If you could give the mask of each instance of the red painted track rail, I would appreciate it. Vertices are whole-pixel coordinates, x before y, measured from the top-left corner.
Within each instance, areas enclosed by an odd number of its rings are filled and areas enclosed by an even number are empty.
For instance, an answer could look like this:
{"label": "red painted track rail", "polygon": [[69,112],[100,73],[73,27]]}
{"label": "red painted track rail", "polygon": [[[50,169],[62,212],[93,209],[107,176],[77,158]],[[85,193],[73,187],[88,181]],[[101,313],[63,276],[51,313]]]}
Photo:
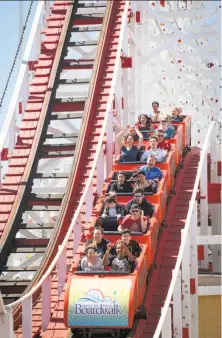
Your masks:
{"label": "red painted track rail", "polygon": [[[79,6],[84,6],[83,2],[78,3],[62,2],[54,2],[52,15],[48,19],[49,24],[45,32],[48,40],[44,42],[44,49],[48,45],[49,50],[53,50],[52,55],[48,51],[44,53],[36,64],[35,78],[24,118],[23,129],[18,138],[20,152],[16,153],[16,161],[10,172],[13,177],[9,181],[14,184],[17,176],[17,186],[12,185],[14,190],[19,197],[12,206],[17,212],[8,213],[8,222],[5,215],[4,232],[2,238],[4,257],[1,264],[5,266],[10,244],[23,245],[22,240],[18,241],[15,237],[16,232],[15,223],[20,219],[24,206],[38,205],[41,210],[39,200],[35,203],[29,199],[30,195],[26,195],[27,204],[22,197],[27,192],[23,185],[27,181],[26,187],[32,184],[33,177],[42,176],[36,173],[36,159],[44,153],[50,158],[57,153],[64,156],[74,156],[74,164],[67,185],[65,194],[61,200],[51,200],[46,204],[60,207],[56,225],[50,240],[38,240],[35,246],[35,240],[29,241],[29,249],[35,250],[41,247],[40,251],[44,251],[44,258],[39,269],[32,282],[26,287],[26,292],[37,283],[58,250],[58,246],[62,241],[73,216],[73,212],[77,206],[85,186],[85,182],[94,159],[94,155],[105,115],[106,105],[109,95],[109,89],[112,79],[116,55],[123,10],[125,5],[124,1],[118,2],[107,2],[105,13],[95,16],[76,15]],[[64,146],[44,146],[43,141],[47,132],[47,125],[50,119],[56,119],[61,112],[75,114],[84,109],[83,120],[77,143],[69,149]],[[78,101],[58,100],[55,95],[58,85],[62,83],[58,76],[62,69],[71,69],[78,67],[84,70],[86,65],[93,68],[87,102],[83,100]],[[101,33],[94,65],[90,59],[77,61],[64,58],[68,47],[74,45],[70,39],[70,33],[79,30],[85,26],[101,25]],[[34,295],[33,324],[33,336],[39,331],[41,326],[37,312],[41,309],[41,297],[38,292]],[[22,336],[20,324],[21,318],[21,306],[14,310],[15,327],[17,336]],[[14,291],[18,283],[15,283],[7,294],[12,302],[22,294]],[[54,290],[58,290],[57,272],[52,280]],[[57,324],[48,326],[62,329],[61,319],[56,319]],[[52,308],[57,304],[58,298],[52,294]],[[72,258],[72,250],[70,250],[70,262]],[[4,191],[10,188],[4,185]],[[58,336],[64,336],[61,331]],[[50,93],[54,93],[51,98]],[[27,283],[23,285],[23,290]]]}
{"label": "red painted track rail", "polygon": [[[33,181],[42,178],[42,173],[38,173],[38,167],[40,160],[73,156],[76,145],[72,144],[53,144],[48,144],[48,140],[51,136],[48,131],[48,127],[54,118],[60,119],[62,115],[54,117],[53,110],[56,106],[56,91],[59,83],[66,51],[69,46],[69,41],[73,18],[77,9],[77,2],[71,5],[67,2],[63,9],[63,15],[52,14],[47,18],[48,26],[44,33],[45,38],[41,45],[41,53],[35,65],[34,78],[30,86],[30,93],[14,150],[8,155],[10,159],[8,172],[0,190],[0,221],[1,229],[0,252],[0,287],[5,303],[10,303],[18,298],[32,281],[39,266],[34,264],[22,263],[18,265],[13,265],[14,261],[20,260],[21,256],[34,256],[39,257],[45,253],[50,239],[33,236],[29,237],[17,236],[20,231],[30,232],[31,230],[48,229],[58,231],[56,224],[51,221],[47,223],[39,221],[35,223],[29,224],[23,221],[24,214],[28,212],[47,210],[60,210],[64,196],[51,195],[48,188],[48,195],[38,195],[32,192]],[[12,276],[17,274],[21,275],[13,282]],[[32,277],[26,278],[28,270]],[[72,112],[76,114],[74,106]]]}
{"label": "red painted track rail", "polygon": [[[85,135],[97,123],[98,132],[103,118],[103,108],[100,109],[96,120],[90,115],[96,104],[101,105],[106,97],[105,93],[100,102],[90,99],[94,96],[94,89],[90,89],[88,93],[88,103],[86,104],[86,97],[81,98],[71,97],[65,99],[57,97],[57,90],[60,85],[70,85],[70,81],[60,77],[62,71],[72,69],[77,66],[79,70],[85,69],[85,65],[93,70],[91,78],[83,80],[91,88],[97,88],[101,73],[101,63],[105,59],[99,55],[106,55],[100,51],[107,47],[107,32],[114,9],[109,5],[106,12],[106,3],[96,3],[92,6],[86,2],[55,1],[51,9],[51,15],[47,18],[48,26],[44,33],[45,39],[41,46],[41,53],[39,59],[35,63],[34,79],[31,84],[30,94],[21,125],[21,130],[15,148],[10,156],[11,160],[5,180],[0,191],[0,222],[2,231],[0,267],[2,275],[0,277],[0,287],[5,303],[10,303],[20,297],[25,290],[29,290],[38,280],[58,249],[74,212],[73,197],[77,202],[76,189],[72,192],[73,187],[71,182],[80,171],[77,166],[82,164],[83,157],[81,153],[85,143]],[[56,196],[50,193],[50,188],[47,194],[39,195],[32,193],[33,180],[49,178],[51,174],[38,173],[37,167],[40,159],[60,159],[74,157],[72,171],[68,173],[55,174],[54,179],[66,178],[68,182],[65,195]],[[103,36],[99,41],[93,41],[93,45],[97,50],[94,66],[91,59],[82,59],[66,58],[67,53],[78,44],[85,45],[92,44],[92,41],[75,41],[75,37],[82,31],[90,31]],[[52,121],[66,120],[71,121],[76,119],[84,119],[79,133],[62,135],[64,139],[56,144],[49,144],[44,141],[53,138],[48,132],[48,127]],[[40,222],[28,224],[21,220],[24,211],[44,211],[56,210],[59,215],[56,222],[51,221],[47,223]],[[38,255],[44,256],[40,266],[10,266],[8,262],[11,254]],[[51,238],[41,238],[31,239],[17,238],[17,233],[23,229],[27,231],[39,229],[52,230]],[[27,272],[32,273],[32,279],[21,277],[13,281],[8,276],[18,273],[22,275]],[[63,143],[65,138],[74,140],[72,144]],[[107,87],[110,80],[103,80],[102,86]],[[83,82],[82,78],[72,81],[77,84]],[[82,177],[82,184],[79,185],[80,189],[84,189],[84,177]],[[85,15],[83,10],[93,13]],[[92,143],[96,148],[96,137]],[[14,316],[18,319],[16,310]]]}
{"label": "red painted track rail", "polygon": [[[35,78],[31,86],[31,93],[23,120],[20,134],[14,152],[10,154],[12,158],[3,188],[0,192],[0,200],[4,206],[0,209],[0,221],[3,233],[1,241],[2,246],[0,263],[2,272],[14,272],[6,262],[10,253],[21,248],[29,253],[34,250],[45,253],[40,267],[32,267],[35,275],[31,284],[28,280],[12,284],[0,281],[0,288],[5,288],[5,301],[14,300],[34,286],[45,272],[52,261],[68,229],[83,192],[93,164],[105,118],[106,108],[113,77],[122,20],[122,14],[127,1],[107,2],[105,12],[88,17],[75,12],[82,6],[88,6],[83,2],[55,1],[52,8],[52,14],[48,19],[48,27],[44,33],[46,37],[39,60],[35,64]],[[194,184],[199,157],[199,149],[193,149],[184,159],[184,169],[180,171],[177,177],[175,186],[176,196],[173,196],[168,207],[169,211],[166,219],[167,229],[163,229],[155,262],[157,266],[152,272],[144,301],[148,315],[148,321],[135,321],[131,334],[132,337],[152,337],[160,316],[160,311],[167,293],[173,268],[175,264],[180,243],[180,232],[184,225]],[[70,173],[64,196],[59,196],[55,198],[34,196],[30,190],[34,179],[43,177],[37,170],[37,161],[41,158],[53,158],[58,156],[63,157],[73,157],[74,164]],[[70,336],[70,330],[64,326],[64,289],[58,297],[58,274],[55,268],[52,274],[51,285],[51,310],[50,321],[45,332],[41,331],[42,317],[42,304],[41,293],[38,289],[33,297],[32,326],[32,337],[52,337],[57,338]],[[18,229],[32,229],[38,225],[21,223],[22,211],[38,207],[40,211],[42,206],[53,207],[58,211],[58,216],[53,228],[51,239],[30,240],[24,244],[24,240],[15,238]],[[93,69],[90,80],[75,79],[75,83],[87,82],[89,86],[88,98],[77,100],[61,99],[56,97],[56,90],[59,85],[70,85],[69,79],[58,78],[63,69]],[[76,142],[69,144],[58,144],[50,145],[43,142],[50,137],[47,133],[47,128],[50,121],[61,118],[65,118],[83,118],[81,129],[78,135],[71,134],[71,138],[78,138]],[[100,41],[87,43],[98,45],[95,59],[86,59],[76,60],[65,57],[69,47],[78,46],[78,42],[71,39],[71,34],[83,30],[85,26],[94,31],[100,31]],[[21,325],[21,305],[14,310],[14,320],[16,337],[23,337]],[[68,268],[73,262],[73,241],[69,240],[67,248],[67,262]],[[92,195],[96,197],[95,183],[99,180],[95,174]],[[83,234],[80,247],[85,244],[86,239]],[[68,173],[62,173],[58,178],[65,177]],[[174,172],[172,171],[172,183],[174,179]],[[43,228],[47,228],[48,224],[43,224]],[[171,152],[173,158],[175,153]]]}

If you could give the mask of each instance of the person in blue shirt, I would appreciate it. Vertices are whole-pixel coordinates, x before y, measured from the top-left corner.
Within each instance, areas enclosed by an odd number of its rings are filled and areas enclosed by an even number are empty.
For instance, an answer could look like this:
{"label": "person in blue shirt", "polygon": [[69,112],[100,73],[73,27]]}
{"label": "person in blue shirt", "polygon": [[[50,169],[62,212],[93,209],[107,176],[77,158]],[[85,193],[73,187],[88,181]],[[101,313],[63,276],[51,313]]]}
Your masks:
{"label": "person in blue shirt", "polygon": [[[119,143],[121,147],[121,157],[120,162],[132,162],[137,161],[137,157],[139,150],[141,147],[143,140],[143,136],[140,132],[137,127],[133,127],[139,139],[137,145],[134,145],[135,139],[134,140],[134,135],[130,134],[130,125],[128,125],[121,131],[120,131],[116,138]],[[126,137],[124,135],[127,133]]]}
{"label": "person in blue shirt", "polygon": [[161,122],[157,130],[161,129],[162,130],[164,131],[164,138],[167,139],[174,137],[175,133],[175,129],[173,125],[169,123],[169,122],[167,117],[162,117]]}
{"label": "person in blue shirt", "polygon": [[155,166],[155,160],[154,156],[149,156],[147,159],[147,163],[146,165],[139,168],[139,172],[141,170],[145,172],[146,176],[146,179],[149,180],[156,182],[159,182],[162,178],[163,175],[161,171],[158,167]]}

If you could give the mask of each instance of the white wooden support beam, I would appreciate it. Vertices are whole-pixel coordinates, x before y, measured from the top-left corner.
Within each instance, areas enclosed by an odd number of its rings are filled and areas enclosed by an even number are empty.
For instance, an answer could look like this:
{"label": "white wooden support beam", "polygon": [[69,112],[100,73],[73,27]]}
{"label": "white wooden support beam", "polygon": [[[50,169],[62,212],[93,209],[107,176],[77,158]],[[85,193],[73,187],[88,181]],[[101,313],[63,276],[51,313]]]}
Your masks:
{"label": "white wooden support beam", "polygon": [[0,292],[0,323],[1,333],[1,337],[14,338],[15,338],[15,336],[13,330],[13,322],[12,309],[10,308],[5,309],[4,303]]}
{"label": "white wooden support beam", "polygon": [[87,224],[90,220],[92,214],[93,204],[93,186],[92,181],[88,190],[85,204],[85,225],[87,225]]}
{"label": "white wooden support beam", "polygon": [[210,155],[211,159],[210,166],[210,174],[211,178],[210,182],[213,183],[218,183],[217,163],[217,140],[216,129],[215,131],[211,133],[210,148]]}
{"label": "white wooden support beam", "polygon": [[221,273],[221,226],[222,222],[221,211],[221,204],[209,204],[209,206],[211,214],[211,218],[212,226],[211,225],[212,231],[212,239],[214,239],[215,244],[211,245],[212,257],[212,268],[213,272],[217,273]]}
{"label": "white wooden support beam", "polygon": [[[205,18],[206,15],[210,16],[209,17],[215,14],[216,14],[217,9],[216,8],[212,9],[214,8],[208,9],[210,8],[196,9],[191,9],[188,11],[190,12],[179,9],[177,11],[176,7],[175,9],[167,11],[159,11],[159,13],[156,9],[155,11],[158,15],[163,16],[167,18],[177,17],[184,18],[188,17],[191,19],[196,19],[197,16],[201,17],[201,16]],[[171,1],[172,4],[178,2],[176,1]],[[199,0],[198,1],[199,3]]]}
{"label": "white wooden support beam", "polygon": [[107,140],[106,145],[106,176],[107,178],[112,168],[113,149],[113,113],[112,108],[109,113],[107,125],[106,136]]}
{"label": "white wooden support beam", "polygon": [[123,106],[123,126],[127,125],[129,122],[129,117],[128,113],[129,105],[128,86],[129,86],[129,73],[128,68],[124,68],[122,72],[122,84],[123,94],[122,98]]}
{"label": "white wooden support beam", "polygon": [[[57,263],[58,277],[58,296],[60,296],[62,292],[63,288],[65,284],[66,278],[67,269],[66,262],[66,249],[64,249],[61,254],[59,258]],[[61,247],[62,246],[59,246],[59,251]]]}
{"label": "white wooden support beam", "polygon": [[[134,27],[131,27],[134,29],[129,28],[129,33],[130,39],[132,43],[137,51],[137,52],[140,57],[143,57],[143,54],[140,42],[137,37],[137,33],[136,35],[135,32]],[[135,20],[136,19],[132,20],[135,21]]]}
{"label": "white wooden support beam", "polygon": [[[188,235],[186,239],[186,243],[185,245],[184,252],[188,253],[183,255],[182,264],[182,328],[188,330],[189,335],[187,336],[191,337],[191,307],[190,286],[190,237],[188,232]],[[183,229],[181,232],[183,238]]]}
{"label": "white wooden support beam", "polygon": [[[122,120],[123,126],[127,125],[128,124],[129,102],[129,94],[128,96],[129,88],[129,72],[128,68],[124,68],[123,70],[122,68],[122,97],[123,103],[122,101],[123,107],[123,116]],[[128,26],[126,22],[124,29],[124,32],[122,44],[122,56],[125,57],[129,56],[128,36]]]}
{"label": "white wooden support beam", "polygon": [[22,303],[22,337],[25,338],[32,338],[32,297],[29,298],[25,299],[24,299]]}
{"label": "white wooden support beam", "polygon": [[45,330],[46,330],[50,321],[51,313],[51,276],[49,276],[43,281],[42,286],[42,329]]}
{"label": "white wooden support beam", "polygon": [[120,65],[119,66],[117,73],[117,77],[115,89],[114,104],[114,108],[115,114],[113,117],[114,130],[114,134],[115,146],[114,144],[115,150],[115,155],[120,153],[120,145],[116,137],[123,127],[123,120],[122,97],[123,97],[122,90],[122,83],[121,79],[122,73],[122,69]]}
{"label": "white wooden support beam", "polygon": [[191,319],[192,323],[191,330],[191,337],[193,338],[197,338],[199,337],[198,332],[198,296],[197,292],[198,284],[198,266],[197,245],[197,201],[195,201],[194,205],[191,219],[190,232],[190,277],[191,309]]}
{"label": "white wooden support beam", "polygon": [[[140,47],[140,49],[137,49],[138,53],[137,54],[137,63],[138,61],[136,72],[137,70],[137,76],[136,95],[136,99],[137,115],[141,114],[139,113],[148,113],[145,111],[143,112],[143,105],[142,107],[143,97],[143,91],[144,93],[143,86],[144,86],[143,79],[143,66],[142,61],[141,63],[143,52],[142,54],[142,49],[144,44],[143,37],[143,31],[144,31],[142,22],[141,23],[137,25],[137,31],[138,43]],[[142,20],[143,14],[142,10],[141,13],[141,20]],[[136,121],[136,115],[134,118],[134,121]]]}
{"label": "white wooden support beam", "polygon": [[221,235],[201,235],[200,237],[199,235],[197,239],[198,245],[221,245],[222,240]]}
{"label": "white wooden support beam", "polygon": [[[158,13],[152,8],[148,5],[149,4],[145,2],[141,5],[143,6],[145,10],[147,10],[150,16],[154,18],[159,22],[163,23],[164,24],[166,29],[170,29],[169,30],[174,32],[173,36],[178,39],[182,39],[184,43],[187,43],[194,51],[193,55],[194,54],[195,54],[200,57],[203,57],[203,53],[201,49],[202,47],[196,44],[190,39],[189,35],[186,35],[180,30],[176,27],[171,24],[173,23],[171,23],[165,19],[164,15],[165,11],[162,16],[159,11],[159,13]],[[212,59],[212,54],[206,50],[205,49],[204,55],[210,59]]]}
{"label": "white wooden support beam", "polygon": [[74,227],[73,232],[73,258],[74,256],[76,251],[78,247],[81,240],[82,234],[82,230],[81,217],[79,216]]}
{"label": "white wooden support beam", "polygon": [[29,88],[30,90],[29,84],[30,86],[29,79],[29,70],[27,66],[24,76],[24,80],[22,88],[20,100],[22,103],[22,114],[24,113],[28,98],[29,94]]}
{"label": "white wooden support beam", "polygon": [[156,0],[158,1],[155,1],[155,11],[158,11],[156,12],[160,11],[160,0]]}
{"label": "white wooden support beam", "polygon": [[[169,307],[167,311],[167,312],[163,326],[162,330],[161,335],[162,338],[172,338],[172,333],[171,316],[171,307]],[[162,310],[164,308],[161,308],[161,312]]]}
{"label": "white wooden support beam", "polygon": [[100,196],[102,192],[103,185],[104,179],[104,156],[103,147],[100,149],[100,153],[98,158],[97,167],[97,192],[98,196]]}
{"label": "white wooden support beam", "polygon": [[[134,44],[131,38],[130,40],[130,53],[132,60],[132,67],[130,70],[130,80],[129,97],[130,95],[129,104],[129,112],[128,110],[129,118],[129,123],[133,125],[135,117],[136,109],[136,77],[137,57],[137,47],[135,43]],[[135,13],[134,15],[131,19],[130,24],[130,31],[131,36],[136,36],[136,22]],[[131,2],[134,10],[132,10],[136,12],[137,4],[136,2]]]}
{"label": "white wooden support beam", "polygon": [[199,286],[198,289],[198,295],[201,296],[217,296],[215,295],[221,296],[221,286],[219,285],[212,285],[208,286]]}
{"label": "white wooden support beam", "polygon": [[[173,293],[173,338],[182,338],[182,309],[181,290],[181,270],[179,270],[176,281]],[[174,269],[173,272],[173,276],[175,272],[175,270]]]}
{"label": "white wooden support beam", "polygon": [[[114,104],[115,107],[114,108],[116,114],[115,118],[117,119],[121,126],[123,126],[123,116],[122,99],[122,83],[121,79],[122,75],[122,69],[120,65],[119,66],[117,73],[117,77],[115,89]],[[120,131],[118,130],[117,129],[116,134]]]}
{"label": "white wooden support beam", "polygon": [[[200,194],[202,197],[200,200],[200,235],[207,235],[208,233],[208,191],[207,170],[207,154],[206,154],[200,179]],[[201,263],[201,267],[205,269],[209,269],[208,251],[208,247],[204,245],[204,259]]]}

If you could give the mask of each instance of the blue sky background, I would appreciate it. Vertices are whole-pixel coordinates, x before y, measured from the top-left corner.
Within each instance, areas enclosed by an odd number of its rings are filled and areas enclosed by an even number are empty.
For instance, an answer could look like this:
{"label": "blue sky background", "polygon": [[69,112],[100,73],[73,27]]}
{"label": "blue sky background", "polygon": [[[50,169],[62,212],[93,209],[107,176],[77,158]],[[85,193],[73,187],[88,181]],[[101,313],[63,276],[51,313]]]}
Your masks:
{"label": "blue sky background", "polygon": [[[17,48],[19,41],[19,1],[0,1],[0,44],[1,48],[0,59],[0,97],[1,99],[6,83],[13,61]],[[0,113],[0,130],[1,130],[6,114],[7,110],[13,90],[17,76],[20,64],[18,59],[18,61],[12,75],[3,106]],[[28,33],[30,32],[31,26],[35,11],[38,1],[34,1],[31,14],[26,30],[24,41],[24,50],[26,44]],[[23,1],[23,21],[25,21],[31,1]]]}

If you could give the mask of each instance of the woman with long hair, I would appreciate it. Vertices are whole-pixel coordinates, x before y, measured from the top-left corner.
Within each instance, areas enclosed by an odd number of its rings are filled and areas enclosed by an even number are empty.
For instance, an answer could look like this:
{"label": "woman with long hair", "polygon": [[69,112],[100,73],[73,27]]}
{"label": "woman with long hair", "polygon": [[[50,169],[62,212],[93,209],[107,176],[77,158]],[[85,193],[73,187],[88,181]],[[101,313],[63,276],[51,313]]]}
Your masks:
{"label": "woman with long hair", "polygon": [[121,162],[132,162],[137,161],[137,157],[143,141],[143,136],[137,127],[134,128],[136,133],[137,134],[139,139],[137,144],[135,146],[135,140],[134,136],[130,131],[130,125],[127,125],[117,136],[117,140],[119,143],[121,147]]}
{"label": "woman with long hair", "polygon": [[141,133],[145,139],[145,137],[149,137],[149,133],[147,131],[153,130],[153,127],[151,123],[152,122],[150,117],[148,115],[144,114],[140,114],[138,117],[138,121],[135,125]]}

